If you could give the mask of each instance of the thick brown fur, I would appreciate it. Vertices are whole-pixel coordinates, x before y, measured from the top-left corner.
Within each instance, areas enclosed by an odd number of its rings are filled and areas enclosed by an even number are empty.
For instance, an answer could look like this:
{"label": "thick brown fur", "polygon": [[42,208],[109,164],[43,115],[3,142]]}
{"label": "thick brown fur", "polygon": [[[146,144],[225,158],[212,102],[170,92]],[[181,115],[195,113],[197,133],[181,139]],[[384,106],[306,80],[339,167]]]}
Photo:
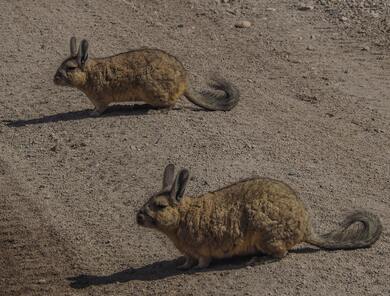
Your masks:
{"label": "thick brown fur", "polygon": [[[189,268],[196,264],[198,268],[207,267],[212,259],[263,253],[279,258],[284,257],[290,249],[299,244],[305,242],[327,249],[350,249],[368,247],[374,243],[380,236],[382,227],[378,217],[365,211],[358,211],[347,217],[339,229],[321,236],[312,231],[308,213],[303,203],[289,186],[280,181],[267,178],[255,178],[241,181],[214,192],[210,192],[197,197],[191,197],[183,195],[188,176],[188,170],[181,170],[171,188],[168,181],[164,182],[162,191],[154,196],[142,207],[137,216],[137,220],[140,225],[157,229],[168,236],[180,252],[186,256],[186,261],[181,268]],[[165,169],[164,179],[173,182],[173,165]],[[356,222],[362,222],[365,226],[359,230],[352,230],[348,227]]]}
{"label": "thick brown fur", "polygon": [[173,107],[182,95],[186,96],[191,102],[208,110],[221,110],[226,111],[231,109],[238,103],[239,92],[234,85],[222,78],[216,76],[212,80],[211,85],[214,89],[222,91],[223,95],[215,92],[196,92],[189,85],[185,68],[175,57],[159,49],[145,48],[138,49],[105,58],[88,58],[88,44],[87,40],[82,40],[78,51],[75,50],[75,37],[71,38],[71,56],[64,61],[58,69],[53,80],[58,85],[75,87],[84,92],[94,105],[95,109],[92,115],[99,115],[103,113],[111,102],[142,101],[155,107]]}

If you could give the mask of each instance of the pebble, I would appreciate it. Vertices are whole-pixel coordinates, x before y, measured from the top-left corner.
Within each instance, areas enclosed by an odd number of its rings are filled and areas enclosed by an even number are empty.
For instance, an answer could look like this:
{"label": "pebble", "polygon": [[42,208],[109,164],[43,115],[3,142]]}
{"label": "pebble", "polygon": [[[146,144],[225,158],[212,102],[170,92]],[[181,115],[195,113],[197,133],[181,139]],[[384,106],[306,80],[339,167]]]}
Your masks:
{"label": "pebble", "polygon": [[288,172],[288,175],[291,176],[298,176],[298,173],[294,172],[295,171],[292,171]]}
{"label": "pebble", "polygon": [[245,21],[240,21],[235,24],[235,27],[240,28],[249,28],[251,25],[252,24],[248,21],[247,21],[243,20]]}
{"label": "pebble", "polygon": [[370,50],[369,46],[364,46],[360,49],[363,51],[369,51]]}
{"label": "pebble", "polygon": [[313,10],[314,8],[314,6],[312,5],[305,4],[301,4],[298,6],[298,10],[303,11]]}
{"label": "pebble", "polygon": [[380,14],[376,12],[371,12],[372,17],[377,18],[381,17],[380,16]]}
{"label": "pebble", "polygon": [[343,16],[339,18],[341,19],[340,20],[344,22],[348,21],[348,18],[344,16]]}
{"label": "pebble", "polygon": [[306,49],[310,51],[314,51],[315,50],[314,47],[309,45],[309,46],[306,47]]}
{"label": "pebble", "polygon": [[266,11],[276,11],[276,9],[274,8],[268,7],[270,8],[266,8]]}

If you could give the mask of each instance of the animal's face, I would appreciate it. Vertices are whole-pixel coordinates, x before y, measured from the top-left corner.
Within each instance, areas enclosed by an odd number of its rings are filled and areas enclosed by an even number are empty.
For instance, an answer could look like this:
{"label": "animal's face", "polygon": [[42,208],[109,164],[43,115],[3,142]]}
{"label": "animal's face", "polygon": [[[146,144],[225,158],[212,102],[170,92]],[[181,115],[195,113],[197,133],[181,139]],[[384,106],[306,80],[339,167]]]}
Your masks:
{"label": "animal's face", "polygon": [[54,83],[57,85],[63,86],[80,87],[84,85],[86,81],[87,75],[85,71],[81,69],[77,62],[76,58],[70,57],[63,62],[56,72],[54,79]]}
{"label": "animal's face", "polygon": [[152,228],[163,229],[167,230],[174,229],[178,227],[179,217],[179,213],[177,207],[177,202],[174,202],[170,197],[170,192],[161,193],[151,197],[148,201],[139,211],[137,215],[137,223],[141,226]]}
{"label": "animal's face", "polygon": [[168,231],[176,229],[179,223],[180,215],[178,207],[184,194],[185,189],[189,176],[188,170],[184,169],[179,172],[175,180],[173,182],[174,174],[174,166],[171,164],[165,168],[162,188],[161,192],[151,197],[148,201],[139,211],[137,215],[137,223],[141,226],[158,229],[162,231]]}
{"label": "animal's face", "polygon": [[82,87],[86,83],[87,75],[85,68],[85,64],[88,58],[88,43],[86,40],[82,40],[77,51],[75,36],[70,39],[70,57],[65,60],[60,66],[56,72],[54,79],[54,83],[61,86]]}

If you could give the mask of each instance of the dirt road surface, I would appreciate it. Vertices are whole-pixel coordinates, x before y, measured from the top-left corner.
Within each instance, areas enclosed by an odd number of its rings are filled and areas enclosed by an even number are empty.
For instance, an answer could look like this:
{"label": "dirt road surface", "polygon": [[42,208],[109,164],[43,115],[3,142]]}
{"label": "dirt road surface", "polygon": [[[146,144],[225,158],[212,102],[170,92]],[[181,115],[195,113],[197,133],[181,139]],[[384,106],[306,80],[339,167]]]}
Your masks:
{"label": "dirt road surface", "polygon": [[[189,0],[151,1],[133,0],[5,1],[1,2],[0,91],[0,295],[390,295],[390,261],[390,82],[389,51],[366,35],[345,30],[346,19],[335,19],[324,5],[314,3],[313,9],[299,10],[297,1],[241,1]],[[348,209],[365,208],[378,214],[384,225],[383,237],[371,249],[328,252],[307,248],[295,250],[279,262],[246,266],[247,258],[217,262],[204,271],[184,272],[175,270],[176,260],[180,255],[164,236],[137,226],[134,213],[160,185],[162,170],[168,162],[190,169],[192,175],[187,194],[196,195],[253,175],[267,176],[284,180],[297,190],[310,211],[316,228],[325,231],[336,225]],[[198,89],[204,88],[207,75],[215,70],[235,83],[242,91],[241,103],[229,113],[203,111],[183,99],[175,109],[168,112],[135,108],[130,105],[112,107],[103,117],[92,118],[88,115],[91,105],[80,91],[53,86],[52,77],[61,60],[68,55],[68,41],[72,35],[89,40],[91,56],[106,56],[142,46],[159,47],[178,57],[190,72],[192,85]],[[250,28],[235,28],[235,22],[250,20]]]}

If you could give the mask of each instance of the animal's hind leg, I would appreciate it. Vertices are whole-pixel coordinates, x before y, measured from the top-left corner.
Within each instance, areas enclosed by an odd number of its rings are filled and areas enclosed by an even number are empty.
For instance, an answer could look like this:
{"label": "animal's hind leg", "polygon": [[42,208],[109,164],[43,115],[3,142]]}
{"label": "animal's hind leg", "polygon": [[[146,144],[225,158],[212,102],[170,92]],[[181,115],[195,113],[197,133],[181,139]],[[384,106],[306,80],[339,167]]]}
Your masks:
{"label": "animal's hind leg", "polygon": [[272,240],[265,242],[265,243],[262,247],[262,249],[266,254],[274,257],[280,259],[286,256],[288,252],[285,242],[281,240]]}
{"label": "animal's hind leg", "polygon": [[159,109],[170,109],[174,107],[175,103],[174,101],[170,101],[165,99],[159,98],[157,98],[153,100],[148,103],[154,108]]}
{"label": "animal's hind leg", "polygon": [[147,99],[147,103],[151,105],[155,108],[162,109],[166,109],[168,110],[173,108],[178,100],[180,99],[181,93],[170,91],[162,92],[152,91],[154,92],[150,92],[150,95],[148,101]]}
{"label": "animal's hind leg", "polygon": [[196,268],[194,269],[200,269],[207,268],[209,265],[211,261],[211,258],[209,257],[202,257],[198,258],[198,265],[194,267]]}

